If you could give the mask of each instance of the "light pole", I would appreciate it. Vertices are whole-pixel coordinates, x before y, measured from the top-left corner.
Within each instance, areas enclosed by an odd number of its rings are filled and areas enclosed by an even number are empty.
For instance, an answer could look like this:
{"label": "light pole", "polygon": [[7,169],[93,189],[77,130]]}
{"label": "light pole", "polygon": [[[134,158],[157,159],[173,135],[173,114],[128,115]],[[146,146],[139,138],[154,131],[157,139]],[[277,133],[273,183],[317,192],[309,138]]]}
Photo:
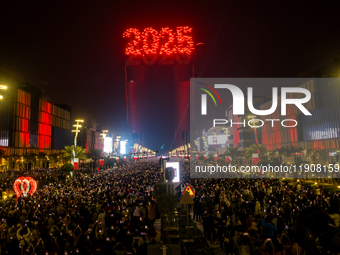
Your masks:
{"label": "light pole", "polygon": [[[5,85],[0,85],[0,89],[2,90],[6,90],[7,88],[7,86]],[[4,96],[0,95],[0,99],[3,99],[3,97]]]}
{"label": "light pole", "polygon": [[74,163],[75,157],[75,149],[77,146],[77,137],[79,132],[80,132],[79,128],[83,127],[78,123],[82,123],[85,121],[81,119],[78,119],[74,121],[77,123],[72,126],[76,128],[75,129],[71,131],[74,132],[75,132],[74,145],[73,151],[73,155],[72,164]]}
{"label": "light pole", "polygon": [[116,135],[115,142],[115,147],[114,145],[115,149],[116,156],[118,156],[118,152],[119,144],[121,137],[119,134],[117,137]]}
{"label": "light pole", "polygon": [[100,135],[102,139],[102,148],[104,151],[104,142],[106,135],[107,132],[108,134],[108,130],[102,130],[102,133]]}

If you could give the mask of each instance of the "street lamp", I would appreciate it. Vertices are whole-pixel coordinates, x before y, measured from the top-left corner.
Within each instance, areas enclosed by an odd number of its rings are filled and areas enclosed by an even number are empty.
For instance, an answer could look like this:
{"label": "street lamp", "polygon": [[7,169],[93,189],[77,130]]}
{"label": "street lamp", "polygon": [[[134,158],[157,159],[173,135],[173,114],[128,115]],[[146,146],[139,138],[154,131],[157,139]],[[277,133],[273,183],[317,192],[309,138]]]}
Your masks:
{"label": "street lamp", "polygon": [[73,153],[73,157],[72,161],[74,161],[71,163],[74,163],[75,157],[75,149],[77,146],[77,137],[79,132],[80,132],[79,128],[83,127],[78,123],[82,123],[85,121],[81,119],[78,119],[74,121],[77,123],[72,126],[76,128],[75,129],[71,131],[74,132],[75,132],[74,144]]}
{"label": "street lamp", "polygon": [[[0,85],[0,89],[2,90],[6,90],[7,88],[8,87],[4,85]],[[3,97],[4,96],[0,95],[0,99],[3,99]]]}

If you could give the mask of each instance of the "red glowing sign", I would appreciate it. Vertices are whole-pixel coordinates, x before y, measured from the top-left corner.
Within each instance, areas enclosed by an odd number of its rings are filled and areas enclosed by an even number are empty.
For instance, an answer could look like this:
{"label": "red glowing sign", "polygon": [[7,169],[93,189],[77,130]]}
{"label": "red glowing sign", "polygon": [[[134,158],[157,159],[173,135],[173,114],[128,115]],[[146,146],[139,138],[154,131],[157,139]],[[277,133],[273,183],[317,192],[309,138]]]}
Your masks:
{"label": "red glowing sign", "polygon": [[35,180],[33,178],[29,177],[20,177],[14,182],[13,187],[13,189],[16,194],[17,198],[17,199],[22,196],[26,198],[28,194],[32,196],[34,192],[35,192],[37,188],[37,184]]}
{"label": "red glowing sign", "polygon": [[74,169],[77,170],[79,169],[79,163],[78,162],[74,162]]}
{"label": "red glowing sign", "polygon": [[191,60],[191,56],[195,49],[192,34],[192,28],[187,26],[185,27],[177,27],[176,33],[171,29],[167,27],[163,28],[159,32],[151,27],[144,29],[142,33],[136,28],[127,29],[124,33],[122,37],[128,40],[125,50],[125,54],[129,56],[129,61],[139,60],[142,59],[145,64],[150,65],[154,64],[158,59],[160,64],[166,63],[170,60],[176,60],[178,64],[186,64]]}

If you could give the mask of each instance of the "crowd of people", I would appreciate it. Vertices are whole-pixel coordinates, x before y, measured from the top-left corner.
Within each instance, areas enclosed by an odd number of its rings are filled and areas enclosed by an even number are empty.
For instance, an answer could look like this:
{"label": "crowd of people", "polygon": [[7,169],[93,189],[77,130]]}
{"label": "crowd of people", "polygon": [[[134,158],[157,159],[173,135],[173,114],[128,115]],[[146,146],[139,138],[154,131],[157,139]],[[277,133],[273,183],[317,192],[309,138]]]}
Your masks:
{"label": "crowd of people", "polygon": [[[147,254],[148,245],[157,243],[154,222],[157,215],[157,206],[153,196],[155,184],[164,180],[157,160],[148,159],[129,163],[115,169],[96,170],[82,169],[78,170],[74,178],[65,178],[65,174],[56,169],[38,169],[18,174],[2,181],[0,185],[3,190],[10,188],[17,176],[29,175],[40,181],[48,181],[49,184],[38,189],[32,197],[2,200],[1,210],[0,239],[1,254]],[[300,182],[293,184],[284,180],[268,179],[190,179],[190,162],[181,159],[181,182],[176,189],[179,199],[187,185],[191,186],[195,194],[191,213],[194,220],[203,222],[204,237],[211,243],[218,243],[221,249],[227,254],[243,255],[250,254],[273,255],[271,254],[298,255],[305,253],[298,244],[292,229],[293,224],[297,221],[300,211],[307,207],[318,207],[326,210],[333,219],[337,227],[339,227],[340,217],[339,213],[340,201],[336,194],[305,186]]]}
{"label": "crowd of people", "polygon": [[339,228],[340,217],[339,213],[340,203],[340,197],[338,193],[324,191],[321,187],[309,186],[297,181],[293,182],[276,179],[253,179],[249,178],[213,179],[190,179],[190,163],[182,160],[182,167],[185,177],[178,191],[182,192],[189,183],[195,193],[193,208],[193,219],[203,222],[204,235],[209,242],[220,244],[220,250],[225,250],[226,254],[244,255],[249,254],[271,255],[275,254],[294,255],[304,254],[304,250],[298,245],[296,236],[292,230],[294,223],[298,220],[300,212],[306,208],[319,208],[328,213],[334,221],[335,226]]}
{"label": "crowd of people", "polygon": [[[153,227],[156,211],[156,207],[153,199],[153,187],[160,179],[160,172],[158,168],[158,162],[152,161],[132,163],[117,169],[110,169],[91,172],[88,168],[79,170],[74,178],[63,179],[58,169],[47,170],[46,180],[51,180],[49,184],[38,190],[31,197],[15,199],[15,198],[4,200],[2,205],[0,230],[1,234],[1,254],[135,254],[147,254],[147,245],[155,242],[156,233]],[[4,188],[11,185],[16,177],[8,178],[2,183]],[[29,175],[39,177],[40,170],[31,170]],[[20,175],[27,175],[28,173],[21,172]]]}

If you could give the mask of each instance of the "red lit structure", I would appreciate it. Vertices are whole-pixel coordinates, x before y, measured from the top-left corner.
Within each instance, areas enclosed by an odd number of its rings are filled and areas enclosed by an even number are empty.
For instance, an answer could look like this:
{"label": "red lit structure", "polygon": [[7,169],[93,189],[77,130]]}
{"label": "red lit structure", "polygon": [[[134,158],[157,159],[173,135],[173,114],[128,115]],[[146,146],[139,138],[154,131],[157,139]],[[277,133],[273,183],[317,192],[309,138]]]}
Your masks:
{"label": "red lit structure", "polygon": [[32,196],[34,192],[35,192],[37,188],[37,184],[35,180],[33,178],[29,177],[20,177],[14,182],[13,187],[13,189],[16,194],[18,200],[19,197],[24,196],[22,197],[27,197],[27,195],[31,195]]}
{"label": "red lit structure", "polygon": [[123,35],[123,38],[127,39],[127,44],[125,50],[125,54],[129,56],[128,65],[140,65],[142,59],[145,64],[150,65],[154,64],[158,59],[160,64],[174,64],[174,60],[176,60],[178,64],[188,64],[195,49],[192,34],[192,28],[186,26],[176,27],[176,35],[173,30],[167,27],[163,28],[159,32],[151,27],[145,28],[142,33],[136,28],[131,28],[126,30]]}
{"label": "red lit structure", "polygon": [[[160,88],[152,88],[150,84],[150,80],[154,79],[153,74],[161,72],[167,73],[161,78],[168,81],[171,80],[172,85],[166,84],[162,81],[162,90],[166,99],[161,103],[168,106],[164,108],[164,114],[169,114],[168,108],[174,113],[173,119],[175,124],[174,129],[175,145],[178,146],[182,143],[187,143],[189,139],[190,93],[190,78],[193,77],[193,65],[189,64],[195,50],[195,46],[192,34],[192,28],[185,26],[179,26],[174,30],[168,27],[164,28],[158,31],[151,27],[145,28],[142,32],[135,28],[128,29],[124,32],[123,36],[127,41],[125,52],[129,59],[125,62],[125,80],[127,121],[130,125],[131,132],[136,133],[142,133],[149,128],[147,125],[150,111],[157,107],[163,107],[154,103],[154,98],[150,95]],[[156,62],[160,66],[164,67],[155,67]]]}
{"label": "red lit structure", "polygon": [[[19,167],[21,163],[21,156],[25,156],[29,154],[34,155],[39,155],[39,153],[43,153],[47,155],[57,154],[67,145],[72,143],[72,134],[70,131],[70,118],[71,110],[69,106],[65,105],[54,105],[42,99],[42,91],[35,86],[25,83],[20,83],[13,79],[13,81],[8,83],[8,76],[0,71],[0,80],[1,84],[9,84],[8,88],[4,93],[4,99],[1,104],[0,121],[0,145],[6,150],[4,159],[2,163],[4,169],[11,169]],[[43,165],[47,168],[50,161],[48,155]],[[31,161],[27,165],[28,170],[33,165]]]}

